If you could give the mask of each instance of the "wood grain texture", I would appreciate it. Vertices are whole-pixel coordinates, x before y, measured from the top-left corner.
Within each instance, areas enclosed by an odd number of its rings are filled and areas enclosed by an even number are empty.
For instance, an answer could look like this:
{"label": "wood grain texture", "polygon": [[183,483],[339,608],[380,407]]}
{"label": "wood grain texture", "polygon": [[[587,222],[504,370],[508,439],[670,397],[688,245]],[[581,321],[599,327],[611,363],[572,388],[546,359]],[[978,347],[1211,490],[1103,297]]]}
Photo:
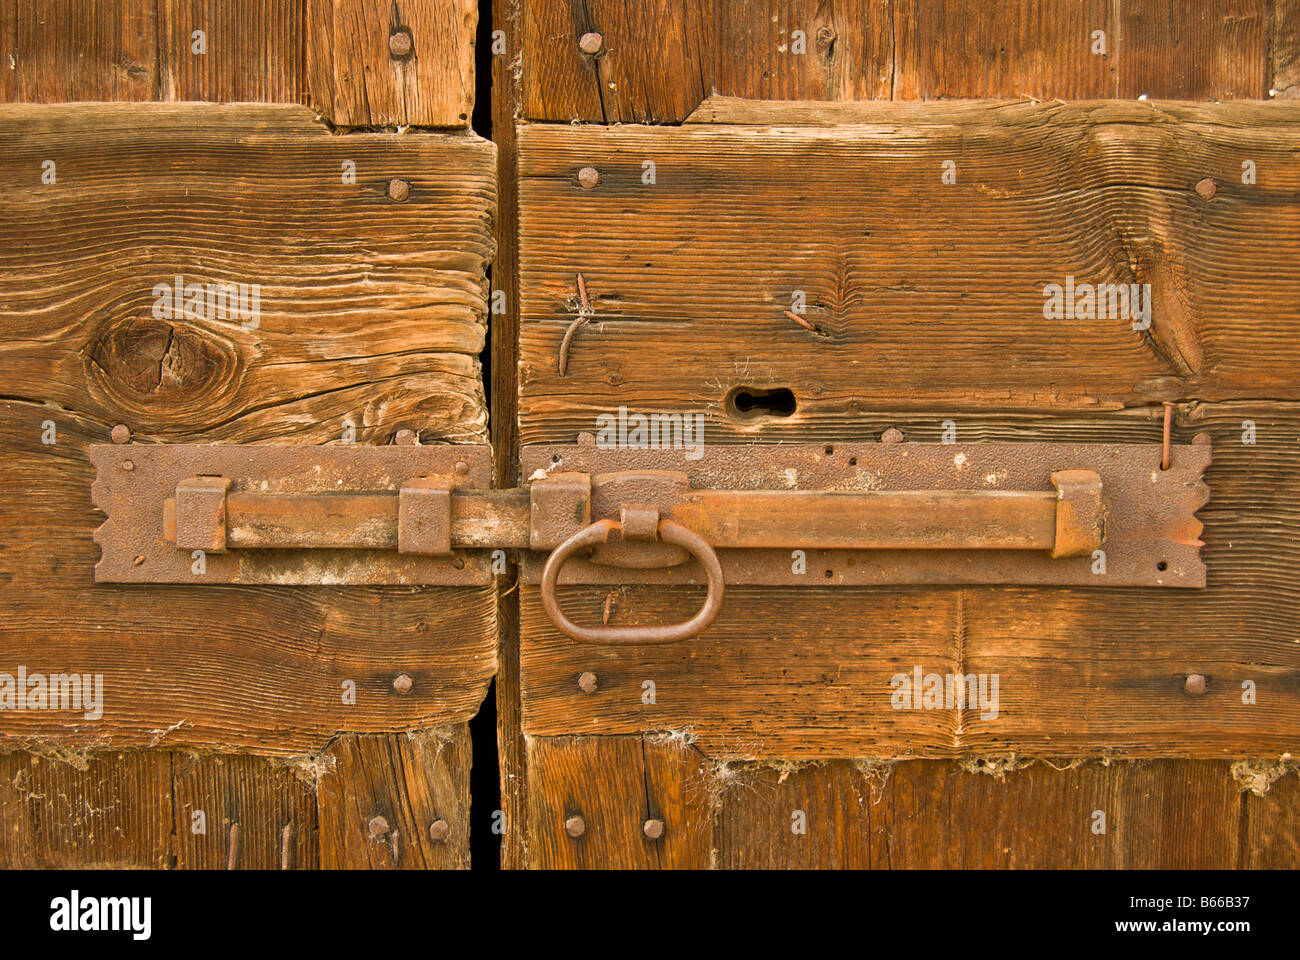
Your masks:
{"label": "wood grain texture", "polygon": [[1272,75],[1270,95],[1288,99],[1300,98],[1300,0],[1275,0],[1271,49],[1272,55]]}
{"label": "wood grain texture", "polygon": [[[523,117],[538,121],[679,123],[711,92],[752,98],[827,100],[988,98],[1087,99],[1148,96],[1175,99],[1264,99],[1268,75],[1279,65],[1289,74],[1294,55],[1285,52],[1291,0],[1277,0],[1279,31],[1272,43],[1272,0],[1005,0],[996,4],[929,0],[705,0],[699,3],[521,0]],[[591,30],[604,36],[604,51],[591,57],[578,49],[579,38]],[[1096,30],[1105,33],[1105,53],[1093,53]]]}
{"label": "wood grain texture", "polygon": [[[471,745],[467,723],[434,730],[374,737],[341,736],[324,755],[318,789],[321,865],[325,869],[464,869],[469,867],[469,779],[471,760]],[[429,832],[432,823],[442,819],[451,831],[445,839],[434,840]]]}
{"label": "wood grain texture", "polygon": [[[524,726],[534,736],[691,728],[704,752],[718,757],[977,756],[1009,751],[1029,755],[1230,757],[1295,753],[1300,733],[1300,665],[1293,609],[1300,524],[1293,505],[1300,494],[1291,466],[1300,434],[1300,411],[1295,404],[1195,404],[1180,412],[1175,436],[1211,435],[1216,459],[1206,476],[1212,499],[1200,512],[1209,585],[1203,590],[1011,588],[729,588],[718,620],[696,641],[659,646],[601,647],[578,644],[559,636],[541,609],[536,588],[522,588]],[[1154,409],[1102,416],[990,415],[957,419],[958,441],[1027,440],[1139,442],[1159,434]],[[975,710],[894,710],[892,678],[919,665],[927,672],[1000,674],[1000,712],[985,720]],[[701,600],[697,589],[637,587],[617,591],[611,624],[684,620]],[[945,416],[869,415],[806,439],[865,438],[894,423],[915,441],[937,441]],[[562,588],[564,608],[581,623],[601,621],[608,588]],[[587,669],[604,678],[595,695],[580,695],[572,679]],[[1190,672],[1209,677],[1207,694],[1193,699],[1182,690]],[[644,681],[653,679],[659,692],[655,705],[641,702]],[[1243,682],[1255,683],[1256,704],[1242,703]],[[1254,444],[1241,442],[1252,423]]]}
{"label": "wood grain texture", "polygon": [[1187,3],[1182,0],[1120,0],[1119,96],[1200,100],[1265,99],[1268,90],[1271,0],[1213,0],[1203,3]]}
{"label": "wood grain texture", "polygon": [[[1291,160],[1300,138],[1300,113],[1285,104],[1184,105],[1164,104],[989,105],[920,106],[860,103],[853,113],[874,123],[791,130],[742,126],[575,128],[525,127],[520,130],[521,259],[520,414],[522,442],[572,437],[605,411],[691,409],[728,432],[754,435],[749,423],[726,415],[724,400],[734,387],[793,387],[801,415],[784,419],[792,438],[818,419],[842,421],[859,409],[941,405],[952,412],[990,406],[1104,409],[1184,397],[1295,399],[1293,318],[1300,278],[1291,267],[1300,251],[1300,176]],[[1130,320],[1044,320],[1045,285],[1081,282],[1150,284],[1152,329],[1134,331]],[[573,341],[566,376],[559,375],[555,357],[574,312],[575,274],[583,273],[596,314]],[[805,293],[812,333],[785,317],[797,290]],[[1257,157],[1258,185],[1240,184],[1241,157]],[[1206,175],[1219,181],[1218,195],[1207,204],[1192,187]],[[575,173],[588,164],[602,173],[596,189],[582,189]],[[957,184],[940,182],[945,160],[957,163]],[[643,183],[646,160],[655,162],[655,184]]]}
{"label": "wood grain texture", "polygon": [[[269,102],[300,102],[303,98],[303,3],[299,0],[240,0],[230,3],[207,0],[158,0],[158,78],[157,99],[162,101]],[[77,99],[122,99],[115,97]]]}
{"label": "wood grain texture", "polygon": [[[312,102],[337,125],[352,127],[391,126],[466,127],[475,102],[474,47],[478,13],[477,0],[414,0],[397,5],[386,0],[307,0],[306,79]],[[390,36],[399,31],[411,35],[411,52],[397,57],[390,50]]]}
{"label": "wood grain texture", "polygon": [[[90,507],[87,445],[106,442],[114,423],[129,425],[136,441],[339,442],[345,421],[355,425],[357,442],[386,443],[401,427],[415,430],[424,442],[485,440],[486,411],[477,356],[484,339],[495,156],[493,145],[469,136],[333,137],[303,107],[125,106],[0,108],[0,129],[12,131],[0,168],[0,190],[8,215],[0,232],[0,344],[6,484],[0,500],[0,573],[6,584],[5,661],[39,672],[103,673],[106,699],[102,722],[50,710],[7,713],[4,734],[19,741],[53,736],[103,748],[157,744],[279,753],[313,752],[341,729],[364,733],[464,722],[475,713],[495,670],[495,624],[492,589],[121,587],[93,584],[93,530],[103,519]],[[177,273],[196,281],[247,281],[262,285],[262,317],[255,331],[221,319],[156,320],[151,287]],[[384,193],[389,177],[409,178],[412,196],[399,206]],[[57,158],[58,183],[40,184],[43,157]],[[357,184],[339,182],[344,159],[357,163]],[[403,672],[415,681],[404,697],[391,684]],[[343,703],[344,682],[356,683],[356,705]],[[55,443],[41,440],[52,423]]]}
{"label": "wood grain texture", "polygon": [[[709,866],[710,825],[707,794],[708,770],[702,756],[679,738],[625,737],[528,738],[529,864],[534,869],[697,869]],[[665,833],[655,841],[643,833],[646,819],[663,820]],[[567,820],[581,816],[586,830],[576,838],[566,831]]]}
{"label": "wood grain texture", "polygon": [[[900,0],[894,7],[894,41],[897,52],[897,70],[892,87],[895,100],[974,98],[1102,99],[1117,96],[1121,78],[1115,50],[1121,43],[1113,16],[1117,6],[1122,10],[1126,0],[1117,4],[1109,0],[1004,0],[995,4],[947,2],[940,0]],[[1169,56],[1158,37],[1144,37],[1142,50]],[[1107,53],[1093,53],[1093,33],[1098,29],[1106,33]]]}

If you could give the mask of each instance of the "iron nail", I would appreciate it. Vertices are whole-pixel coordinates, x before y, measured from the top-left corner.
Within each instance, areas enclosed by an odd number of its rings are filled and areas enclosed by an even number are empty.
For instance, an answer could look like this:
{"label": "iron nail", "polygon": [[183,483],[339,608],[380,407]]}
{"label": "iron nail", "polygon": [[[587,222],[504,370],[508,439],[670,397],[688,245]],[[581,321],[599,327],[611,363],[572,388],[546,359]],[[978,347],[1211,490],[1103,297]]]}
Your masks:
{"label": "iron nail", "polygon": [[570,837],[577,838],[582,836],[586,830],[586,826],[584,818],[579,815],[575,815],[566,819],[564,826],[566,832]]}
{"label": "iron nail", "polygon": [[399,429],[394,435],[393,439],[395,444],[402,445],[414,445],[416,438],[415,432],[409,429]]}
{"label": "iron nail", "polygon": [[1165,471],[1169,470],[1171,463],[1171,431],[1175,403],[1164,401],[1164,414],[1161,469]]}
{"label": "iron nail", "polygon": [[125,471],[129,472],[134,470],[135,466],[134,462],[129,459],[122,461],[121,468]]}
{"label": "iron nail", "polygon": [[232,870],[236,869],[240,852],[241,830],[239,823],[233,823],[230,830],[227,869]]}
{"label": "iron nail", "polygon": [[601,52],[603,45],[603,36],[598,32],[591,31],[583,34],[579,41],[579,48],[587,55],[594,56]]}
{"label": "iron nail", "polygon": [[389,825],[386,819],[381,815],[377,815],[368,820],[368,830],[371,838],[377,839],[389,832]]}
{"label": "iron nail", "polygon": [[112,442],[116,444],[124,444],[130,441],[131,437],[131,431],[125,424],[117,424],[112,429],[110,434]]}
{"label": "iron nail", "polygon": [[454,472],[458,475],[463,476],[469,473],[469,466],[467,462],[463,461],[456,461],[454,468]]}
{"label": "iron nail", "polygon": [[280,869],[287,870],[291,868],[291,860],[293,831],[292,824],[286,824],[282,830],[281,839],[281,848]]}
{"label": "iron nail", "polygon": [[813,332],[819,332],[817,327],[803,317],[789,310],[785,310],[784,315],[795,322],[802,327]]}
{"label": "iron nail", "polygon": [[396,202],[403,202],[408,199],[410,192],[410,184],[405,180],[393,178],[388,182],[387,193],[390,198]]}
{"label": "iron nail", "polygon": [[439,819],[432,822],[429,829],[430,838],[435,842],[443,842],[449,837],[450,831],[450,826],[444,819]]}
{"label": "iron nail", "polygon": [[138,555],[133,558],[133,565],[138,566],[142,565],[145,561],[145,557],[141,555]]}
{"label": "iron nail", "polygon": [[596,168],[589,166],[585,166],[579,170],[577,177],[580,185],[585,189],[591,189],[597,186],[600,181],[600,174]]}
{"label": "iron nail", "polygon": [[581,674],[578,679],[578,683],[579,689],[588,694],[593,693],[597,690],[598,686],[597,676],[593,672],[587,671]]}
{"label": "iron nail", "polygon": [[1212,179],[1207,177],[1200,180],[1195,186],[1195,190],[1202,199],[1208,201],[1212,199],[1217,193],[1217,183]]}
{"label": "iron nail", "polygon": [[643,825],[643,832],[646,838],[653,840],[658,840],[663,836],[665,829],[664,821],[659,819],[647,819]]}
{"label": "iron nail", "polygon": [[394,30],[390,35],[388,43],[391,57],[395,59],[404,58],[410,54],[412,47],[412,36],[406,29]]}
{"label": "iron nail", "polygon": [[881,442],[886,443],[899,443],[904,442],[905,436],[901,431],[893,427],[889,427],[883,432],[881,438]]}
{"label": "iron nail", "polygon": [[392,682],[393,689],[400,695],[405,695],[410,693],[414,685],[414,681],[408,674],[402,673],[395,677]]}
{"label": "iron nail", "polygon": [[1185,684],[1185,692],[1191,696],[1200,696],[1205,693],[1207,685],[1207,681],[1205,676],[1200,674],[1191,674],[1186,677]]}

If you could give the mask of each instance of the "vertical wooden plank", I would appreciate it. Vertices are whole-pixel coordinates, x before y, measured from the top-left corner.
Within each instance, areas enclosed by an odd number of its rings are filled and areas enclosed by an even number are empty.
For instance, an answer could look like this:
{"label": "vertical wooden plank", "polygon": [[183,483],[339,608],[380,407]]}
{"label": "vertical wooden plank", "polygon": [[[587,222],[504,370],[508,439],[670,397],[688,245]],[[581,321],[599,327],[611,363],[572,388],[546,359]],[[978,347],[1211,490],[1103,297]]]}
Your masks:
{"label": "vertical wooden plank", "polygon": [[156,8],[154,0],[100,0],[77,4],[64,0],[11,0],[0,13],[0,76],[0,100],[48,103],[70,101],[124,100],[137,101],[155,99],[157,89]]}
{"label": "vertical wooden plank", "polygon": [[[1116,46],[1118,39],[1111,0],[1007,0],[997,3],[963,3],[940,0],[898,0],[894,12],[897,58],[893,95],[895,99],[986,98],[1092,99],[1114,97],[1118,88]],[[1106,53],[1092,52],[1094,30],[1105,31]]]}
{"label": "vertical wooden plank", "polygon": [[[530,866],[540,869],[574,868],[644,869],[702,867],[708,864],[711,839],[707,793],[707,763],[680,738],[651,736],[528,738]],[[648,819],[663,820],[664,832],[658,840],[647,837],[644,827]],[[568,827],[578,817],[582,828],[575,837]]]}
{"label": "vertical wooden plank", "polygon": [[[318,791],[321,868],[329,869],[466,869],[469,865],[469,784],[471,744],[467,723],[433,730],[389,735],[342,735],[321,755]],[[438,821],[445,826],[445,836],[432,831]]]}
{"label": "vertical wooden plank", "polygon": [[1245,811],[1242,836],[1244,854],[1241,866],[1251,869],[1300,869],[1300,773],[1293,769],[1272,783],[1263,795],[1244,792],[1241,796]]}
{"label": "vertical wooden plank", "polygon": [[299,0],[241,0],[237,3],[223,3],[212,0],[159,0],[160,75],[160,100],[235,102],[298,102],[303,84],[302,41],[304,4]]}
{"label": "vertical wooden plank", "polygon": [[1120,5],[1121,16],[1119,54],[1120,83],[1118,96],[1198,100],[1265,99],[1268,91],[1270,10],[1268,0],[1204,0],[1195,4],[1174,0],[1124,0]]}
{"label": "vertical wooden plank", "polygon": [[312,786],[289,765],[275,765],[261,757],[222,754],[207,756],[178,753],[173,754],[175,866],[182,868],[215,869],[311,869],[319,867],[316,798]]}
{"label": "vertical wooden plank", "polygon": [[1270,96],[1289,99],[1300,98],[1300,0],[1275,0],[1271,49],[1272,55]]}
{"label": "vertical wooden plank", "polygon": [[[330,6],[311,0],[308,10],[312,32],[306,43],[309,59],[307,74],[313,104],[340,126],[467,126],[474,102],[474,47],[478,10],[476,0],[413,0],[399,5],[387,0],[335,0]],[[409,47],[392,45],[392,37],[409,38]]]}
{"label": "vertical wooden plank", "polygon": [[712,89],[719,94],[764,99],[847,100],[890,99],[894,69],[894,16],[889,0],[746,0],[742,3],[714,3],[716,49]]}
{"label": "vertical wooden plank", "polygon": [[171,862],[172,808],[171,757],[168,753],[143,751],[97,754],[65,754],[62,758],[17,751],[0,754],[0,868],[128,867],[154,869],[167,868]]}

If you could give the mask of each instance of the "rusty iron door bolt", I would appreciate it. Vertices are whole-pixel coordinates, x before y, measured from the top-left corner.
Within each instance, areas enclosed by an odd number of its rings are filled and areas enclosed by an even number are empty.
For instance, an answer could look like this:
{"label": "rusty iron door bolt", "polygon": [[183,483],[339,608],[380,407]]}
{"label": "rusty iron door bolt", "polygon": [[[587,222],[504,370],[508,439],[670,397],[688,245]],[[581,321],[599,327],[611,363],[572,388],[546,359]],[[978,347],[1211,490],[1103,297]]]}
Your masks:
{"label": "rusty iron door bolt", "polygon": [[1195,189],[1198,194],[1203,200],[1208,201],[1215,197],[1217,190],[1217,184],[1212,178],[1204,178],[1195,184]]}
{"label": "rusty iron door bolt", "polygon": [[408,56],[412,49],[412,35],[405,29],[397,29],[390,34],[388,43],[391,57],[395,59],[400,59]]}
{"label": "rusty iron door bolt", "polygon": [[577,838],[582,836],[586,830],[585,820],[579,814],[566,819],[565,824],[565,831],[570,837]]}
{"label": "rusty iron door bolt", "polygon": [[368,829],[370,837],[377,839],[381,837],[389,832],[389,825],[386,819],[380,815],[376,815],[368,821]]}
{"label": "rusty iron door bolt", "polygon": [[131,437],[131,431],[125,424],[116,424],[111,431],[111,438],[113,443],[118,444],[124,444],[130,441]]}
{"label": "rusty iron door bolt", "polygon": [[439,819],[432,822],[429,829],[430,838],[435,842],[443,842],[449,837],[450,831],[450,826],[444,819]]}
{"label": "rusty iron door bolt", "polygon": [[600,53],[603,48],[603,36],[598,32],[588,32],[583,34],[579,41],[579,46],[582,52],[590,56],[594,56]]}
{"label": "rusty iron door bolt", "polygon": [[664,820],[656,819],[647,819],[643,825],[643,832],[646,838],[653,840],[658,840],[663,836],[665,828]]}
{"label": "rusty iron door bolt", "polygon": [[578,679],[578,684],[579,688],[582,692],[590,694],[596,691],[598,687],[598,678],[593,672],[587,671],[581,674]]}
{"label": "rusty iron door bolt", "polygon": [[580,185],[585,189],[591,189],[597,186],[600,181],[600,176],[599,172],[596,168],[589,166],[585,166],[578,171],[577,178]]}
{"label": "rusty iron door bolt", "polygon": [[410,186],[407,181],[395,178],[389,181],[387,188],[387,195],[395,202],[403,202],[408,199],[410,192]]}
{"label": "rusty iron door bolt", "polygon": [[412,678],[406,673],[402,673],[395,677],[392,682],[393,689],[400,695],[405,695],[410,693],[413,688],[414,682]]}
{"label": "rusty iron door bolt", "polygon": [[1193,696],[1200,696],[1205,693],[1207,685],[1207,681],[1205,676],[1200,674],[1191,674],[1186,677],[1185,684],[1185,690],[1188,695]]}

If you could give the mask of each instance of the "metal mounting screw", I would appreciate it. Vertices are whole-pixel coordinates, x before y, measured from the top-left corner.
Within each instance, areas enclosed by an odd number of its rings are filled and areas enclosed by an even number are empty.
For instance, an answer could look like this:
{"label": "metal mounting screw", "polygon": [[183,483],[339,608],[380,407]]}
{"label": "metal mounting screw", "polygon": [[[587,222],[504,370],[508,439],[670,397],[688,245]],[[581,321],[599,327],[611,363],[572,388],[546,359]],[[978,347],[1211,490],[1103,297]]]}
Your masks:
{"label": "metal mounting screw", "polygon": [[658,840],[663,836],[665,829],[664,821],[657,819],[647,819],[643,825],[643,833],[645,837],[651,840]]}
{"label": "metal mounting screw", "polygon": [[566,819],[565,824],[565,831],[570,837],[577,838],[582,836],[586,830],[585,820],[579,814]]}
{"label": "metal mounting screw", "polygon": [[390,54],[394,59],[404,58],[410,54],[412,47],[412,37],[408,30],[400,29],[391,33],[388,42]]}
{"label": "metal mounting screw", "polygon": [[407,181],[395,178],[389,181],[387,188],[387,194],[389,198],[396,202],[403,202],[408,199],[410,192],[410,186]]}
{"label": "metal mounting screw", "polygon": [[1191,674],[1186,677],[1184,688],[1187,694],[1191,696],[1200,696],[1205,693],[1207,685],[1207,681],[1205,676],[1200,674]]}
{"label": "metal mounting screw", "polygon": [[598,32],[588,32],[583,34],[579,41],[579,46],[583,53],[594,56],[601,52],[603,48],[603,36]]}
{"label": "metal mounting screw", "polygon": [[444,819],[439,819],[432,822],[429,829],[430,838],[435,842],[443,842],[449,837],[450,831],[450,826]]}
{"label": "metal mounting screw", "polygon": [[410,693],[414,685],[414,681],[408,674],[402,673],[393,679],[392,684],[394,690],[400,695],[405,695]]}
{"label": "metal mounting screw", "polygon": [[131,431],[125,424],[117,424],[112,429],[110,433],[112,442],[116,444],[124,444],[130,441],[131,437]]}
{"label": "metal mounting screw", "polygon": [[588,694],[593,693],[598,689],[598,678],[593,672],[587,671],[581,674],[578,679],[578,686],[581,691]]}
{"label": "metal mounting screw", "polygon": [[600,181],[600,176],[599,172],[595,167],[587,166],[580,169],[577,176],[579,184],[585,189],[591,189],[597,186]]}

